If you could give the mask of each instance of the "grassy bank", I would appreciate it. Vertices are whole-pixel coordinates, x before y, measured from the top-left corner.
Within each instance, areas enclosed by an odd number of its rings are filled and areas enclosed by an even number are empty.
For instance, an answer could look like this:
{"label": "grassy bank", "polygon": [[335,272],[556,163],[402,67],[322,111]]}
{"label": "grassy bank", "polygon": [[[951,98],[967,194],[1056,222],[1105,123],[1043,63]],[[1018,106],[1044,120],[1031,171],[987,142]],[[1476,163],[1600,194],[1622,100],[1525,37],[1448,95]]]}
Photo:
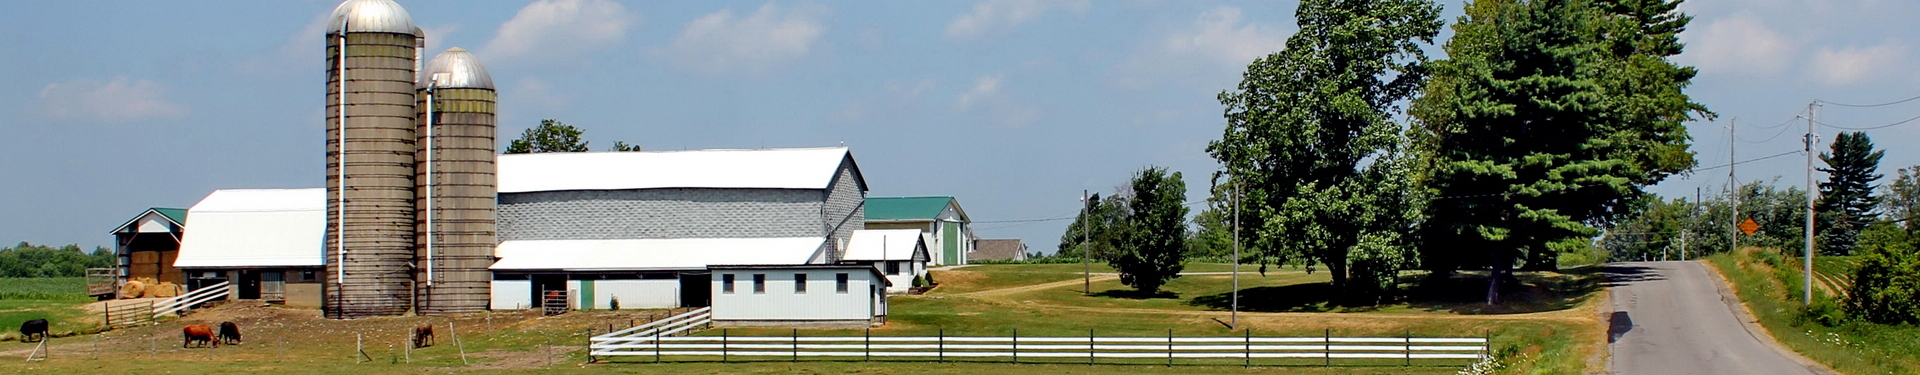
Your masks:
{"label": "grassy bank", "polygon": [[[1920,373],[1920,327],[1849,322],[1830,325],[1822,324],[1802,307],[1802,280],[1800,259],[1778,255],[1775,249],[1745,248],[1738,252],[1714,255],[1705,259],[1731,281],[1740,299],[1754,314],[1757,320],[1781,343],[1807,357],[1843,373],[1854,374],[1901,374]],[[1846,259],[1823,261],[1816,257],[1816,272],[1824,274],[1840,273],[1852,264]],[[1816,305],[1835,306],[1835,296],[1827,289],[1816,286]]]}

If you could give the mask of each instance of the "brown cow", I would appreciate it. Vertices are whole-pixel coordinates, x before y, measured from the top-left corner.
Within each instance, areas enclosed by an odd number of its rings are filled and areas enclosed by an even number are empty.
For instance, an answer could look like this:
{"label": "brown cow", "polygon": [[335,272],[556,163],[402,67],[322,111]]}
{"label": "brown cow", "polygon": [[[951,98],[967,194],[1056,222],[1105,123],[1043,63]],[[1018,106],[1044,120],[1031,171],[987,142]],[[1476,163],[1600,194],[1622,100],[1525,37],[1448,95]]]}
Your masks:
{"label": "brown cow", "polygon": [[205,325],[188,325],[183,327],[183,348],[192,347],[191,344],[197,342],[217,348],[220,342],[214,339],[215,332],[209,327]]}
{"label": "brown cow", "polygon": [[423,348],[434,345],[435,336],[432,323],[426,323],[415,328],[413,334],[413,344],[414,348]]}

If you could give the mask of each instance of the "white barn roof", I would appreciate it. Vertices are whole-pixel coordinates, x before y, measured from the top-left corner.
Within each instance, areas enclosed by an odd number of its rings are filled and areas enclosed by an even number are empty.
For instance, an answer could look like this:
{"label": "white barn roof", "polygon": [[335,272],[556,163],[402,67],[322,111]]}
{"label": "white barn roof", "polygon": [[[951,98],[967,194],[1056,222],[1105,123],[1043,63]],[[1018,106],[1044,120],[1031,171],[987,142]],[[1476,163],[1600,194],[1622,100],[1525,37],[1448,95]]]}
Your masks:
{"label": "white barn roof", "polygon": [[[841,260],[854,261],[902,261],[913,260],[916,254],[927,252],[922,231],[918,229],[886,229],[882,230],[855,230],[849,241],[848,249]],[[927,259],[924,254],[920,259]]]}
{"label": "white barn roof", "polygon": [[326,202],[324,188],[307,189],[218,189],[187,210],[189,226],[185,231],[174,268],[243,268],[323,265],[326,221]]}
{"label": "white barn roof", "polygon": [[[666,188],[743,188],[826,189],[837,175],[840,166],[852,158],[846,147],[748,150],[710,150],[643,152],[567,152],[501,155],[498,160],[498,193],[573,190],[610,190]],[[861,179],[855,166],[855,180]],[[864,181],[856,181],[864,191]]]}
{"label": "white barn roof", "polygon": [[710,265],[722,264],[735,265],[804,264],[814,257],[826,239],[822,237],[795,237],[791,238],[713,238],[590,240],[533,240],[505,241],[497,246],[495,256],[501,259],[489,268],[496,271],[523,270],[603,271],[704,269]]}

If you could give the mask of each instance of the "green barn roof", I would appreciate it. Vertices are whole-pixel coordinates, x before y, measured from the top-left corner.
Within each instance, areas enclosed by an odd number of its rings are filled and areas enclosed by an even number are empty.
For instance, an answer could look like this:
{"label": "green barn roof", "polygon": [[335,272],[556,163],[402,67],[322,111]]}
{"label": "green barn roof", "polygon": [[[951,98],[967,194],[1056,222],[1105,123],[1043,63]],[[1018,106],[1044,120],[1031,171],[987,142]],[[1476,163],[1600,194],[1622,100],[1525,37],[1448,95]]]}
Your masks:
{"label": "green barn roof", "polygon": [[161,214],[174,222],[184,225],[186,223],[187,209],[171,208],[162,208],[156,207],[150,209]]}
{"label": "green barn roof", "polygon": [[927,197],[870,197],[865,200],[865,219],[871,221],[914,220],[934,220],[956,199],[950,196],[929,196]]}

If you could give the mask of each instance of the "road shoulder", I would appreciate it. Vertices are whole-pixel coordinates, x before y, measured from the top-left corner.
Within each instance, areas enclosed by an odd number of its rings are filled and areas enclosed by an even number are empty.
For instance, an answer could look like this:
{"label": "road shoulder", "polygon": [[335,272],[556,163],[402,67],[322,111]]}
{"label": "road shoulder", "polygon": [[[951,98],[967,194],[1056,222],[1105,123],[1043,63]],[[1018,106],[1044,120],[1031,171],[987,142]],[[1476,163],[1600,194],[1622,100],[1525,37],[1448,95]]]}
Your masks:
{"label": "road shoulder", "polygon": [[1716,289],[1722,300],[1734,314],[1749,334],[1789,359],[1813,372],[1824,375],[1840,375],[1842,374],[1818,362],[1804,356],[1780,343],[1766,327],[1760,324],[1746,304],[1742,302],[1737,294],[1732,288],[1732,282],[1714,265],[1704,260],[1693,260],[1700,266],[1705,268],[1715,281]]}

